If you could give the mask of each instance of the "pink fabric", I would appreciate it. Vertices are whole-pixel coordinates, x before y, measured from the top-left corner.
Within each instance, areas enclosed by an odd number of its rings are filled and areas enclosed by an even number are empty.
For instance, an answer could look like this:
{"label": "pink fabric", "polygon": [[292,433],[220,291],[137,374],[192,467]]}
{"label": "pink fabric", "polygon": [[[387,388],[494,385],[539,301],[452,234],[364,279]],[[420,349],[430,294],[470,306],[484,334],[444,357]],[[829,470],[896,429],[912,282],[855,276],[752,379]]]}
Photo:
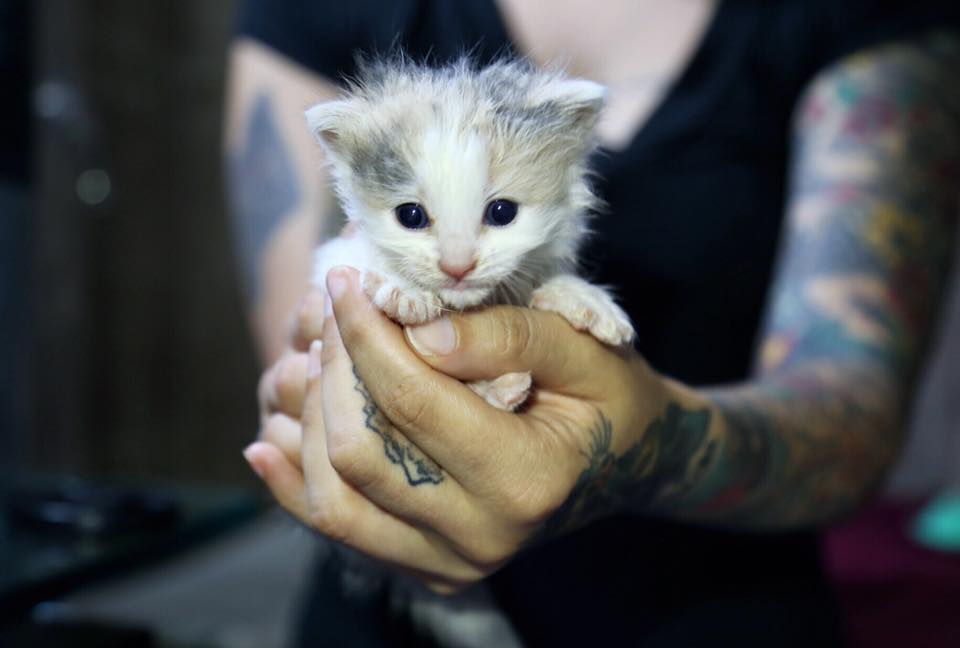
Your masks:
{"label": "pink fabric", "polygon": [[852,648],[960,648],[960,554],[936,552],[920,546],[910,538],[910,523],[923,503],[914,501],[887,501],[878,503],[847,523],[828,532],[824,539],[824,556],[827,570],[833,581],[846,617],[849,642]]}

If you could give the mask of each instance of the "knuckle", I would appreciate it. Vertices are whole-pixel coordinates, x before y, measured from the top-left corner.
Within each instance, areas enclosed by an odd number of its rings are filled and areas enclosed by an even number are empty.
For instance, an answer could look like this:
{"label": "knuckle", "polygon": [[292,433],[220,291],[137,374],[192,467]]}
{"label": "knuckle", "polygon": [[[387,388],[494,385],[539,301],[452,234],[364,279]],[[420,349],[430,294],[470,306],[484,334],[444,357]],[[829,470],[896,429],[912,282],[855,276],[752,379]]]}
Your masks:
{"label": "knuckle", "polygon": [[380,404],[382,412],[393,424],[399,427],[417,427],[422,423],[428,407],[427,400],[423,391],[423,383],[410,377],[405,377],[388,388]]}
{"label": "knuckle", "polygon": [[343,504],[334,497],[311,497],[309,525],[320,533],[330,539],[343,544],[349,544],[351,535],[349,523],[350,517]]}
{"label": "knuckle", "polygon": [[340,432],[327,432],[327,452],[330,463],[335,472],[342,478],[357,486],[371,485],[376,478],[377,472],[369,454],[366,444],[361,441],[355,433],[338,431]]}
{"label": "knuckle", "polygon": [[513,547],[508,547],[503,543],[486,537],[481,539],[484,534],[476,534],[478,540],[469,542],[461,548],[461,553],[468,562],[483,574],[492,573],[514,554]]}
{"label": "knuckle", "polygon": [[266,418],[265,422],[261,429],[259,436],[261,440],[269,442],[276,445],[280,435],[281,426],[284,424],[282,415],[278,414],[272,414]]}
{"label": "knuckle", "polygon": [[297,398],[305,391],[305,354],[291,354],[281,359],[278,363],[274,379],[276,391],[281,400]]}
{"label": "knuckle", "polygon": [[303,302],[294,314],[293,321],[295,329],[295,335],[305,342],[315,339],[317,339],[321,336],[324,319],[322,315],[318,315],[318,309],[308,302]]}
{"label": "knuckle", "polygon": [[537,337],[534,333],[534,323],[529,313],[524,309],[511,309],[511,316],[501,319],[502,330],[497,337],[501,342],[498,351],[501,356],[514,357],[528,357],[533,350],[536,343]]}

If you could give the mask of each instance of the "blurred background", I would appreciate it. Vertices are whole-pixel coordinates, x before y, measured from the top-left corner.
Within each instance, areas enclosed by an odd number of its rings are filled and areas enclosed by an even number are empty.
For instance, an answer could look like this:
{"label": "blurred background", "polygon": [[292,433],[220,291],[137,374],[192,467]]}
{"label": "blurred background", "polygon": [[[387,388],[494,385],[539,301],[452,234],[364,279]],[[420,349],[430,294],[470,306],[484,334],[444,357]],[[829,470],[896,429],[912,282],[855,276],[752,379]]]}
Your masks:
{"label": "blurred background", "polygon": [[[220,142],[226,54],[234,11],[233,0],[34,0],[0,0],[0,143],[0,464],[6,515],[0,523],[0,645],[285,646],[315,549],[307,533],[270,508],[239,452],[255,436],[257,419],[254,389],[259,371],[235,274],[232,241],[224,206]],[[942,339],[919,398],[911,439],[902,464],[887,486],[887,507],[834,532],[827,540],[827,555],[842,591],[886,591],[850,554],[865,534],[892,534],[905,543],[920,505],[960,484],[960,303],[954,293],[944,316]],[[134,511],[132,527],[118,530],[109,520],[89,520],[71,492],[110,510]],[[55,527],[79,510],[81,532]],[[920,553],[923,570],[939,570],[935,553]],[[53,503],[49,517],[37,518],[35,508]]]}
{"label": "blurred background", "polygon": [[[308,536],[282,515],[261,515],[267,498],[240,454],[257,432],[255,386],[259,371],[242,305],[222,187],[220,144],[226,52],[235,8],[232,0],[126,2],[122,0],[0,0],[0,305],[0,472],[7,514],[0,523],[0,645],[96,645],[283,646],[312,548]],[[126,515],[127,522],[89,519],[93,510]]]}

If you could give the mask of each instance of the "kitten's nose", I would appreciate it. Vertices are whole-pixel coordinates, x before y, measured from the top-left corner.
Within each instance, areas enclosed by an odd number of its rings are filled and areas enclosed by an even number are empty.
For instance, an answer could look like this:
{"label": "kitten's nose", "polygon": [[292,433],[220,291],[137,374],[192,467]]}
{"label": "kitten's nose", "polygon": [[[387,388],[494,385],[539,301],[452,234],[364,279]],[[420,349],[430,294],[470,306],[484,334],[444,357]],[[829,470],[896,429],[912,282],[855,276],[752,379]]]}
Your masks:
{"label": "kitten's nose", "polygon": [[459,282],[476,267],[476,260],[472,260],[468,265],[451,263],[441,260],[439,263],[439,268],[447,275]]}

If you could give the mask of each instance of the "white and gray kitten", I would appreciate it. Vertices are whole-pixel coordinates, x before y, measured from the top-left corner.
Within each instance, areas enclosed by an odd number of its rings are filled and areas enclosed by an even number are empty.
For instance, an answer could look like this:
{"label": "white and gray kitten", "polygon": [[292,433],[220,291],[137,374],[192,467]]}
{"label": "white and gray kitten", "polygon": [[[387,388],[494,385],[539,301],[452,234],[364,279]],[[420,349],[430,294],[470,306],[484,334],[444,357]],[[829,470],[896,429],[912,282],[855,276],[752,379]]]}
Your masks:
{"label": "white and gray kitten", "polygon": [[[587,231],[586,222],[597,201],[588,186],[586,161],[594,146],[594,130],[603,102],[604,88],[593,82],[541,71],[519,62],[502,62],[477,70],[466,60],[440,68],[423,67],[402,59],[365,64],[343,98],[314,106],[306,112],[307,122],[328,155],[337,194],[350,224],[346,234],[321,246],[316,253],[314,282],[323,287],[327,271],[338,264],[360,268],[363,287],[377,307],[400,324],[416,324],[432,320],[448,309],[458,310],[498,303],[529,306],[562,314],[576,329],[586,331],[608,345],[630,343],[634,333],[628,317],[605,291],[574,275],[577,250]],[[513,374],[470,386],[497,407],[510,410],[524,401],[530,384],[528,374]]]}

